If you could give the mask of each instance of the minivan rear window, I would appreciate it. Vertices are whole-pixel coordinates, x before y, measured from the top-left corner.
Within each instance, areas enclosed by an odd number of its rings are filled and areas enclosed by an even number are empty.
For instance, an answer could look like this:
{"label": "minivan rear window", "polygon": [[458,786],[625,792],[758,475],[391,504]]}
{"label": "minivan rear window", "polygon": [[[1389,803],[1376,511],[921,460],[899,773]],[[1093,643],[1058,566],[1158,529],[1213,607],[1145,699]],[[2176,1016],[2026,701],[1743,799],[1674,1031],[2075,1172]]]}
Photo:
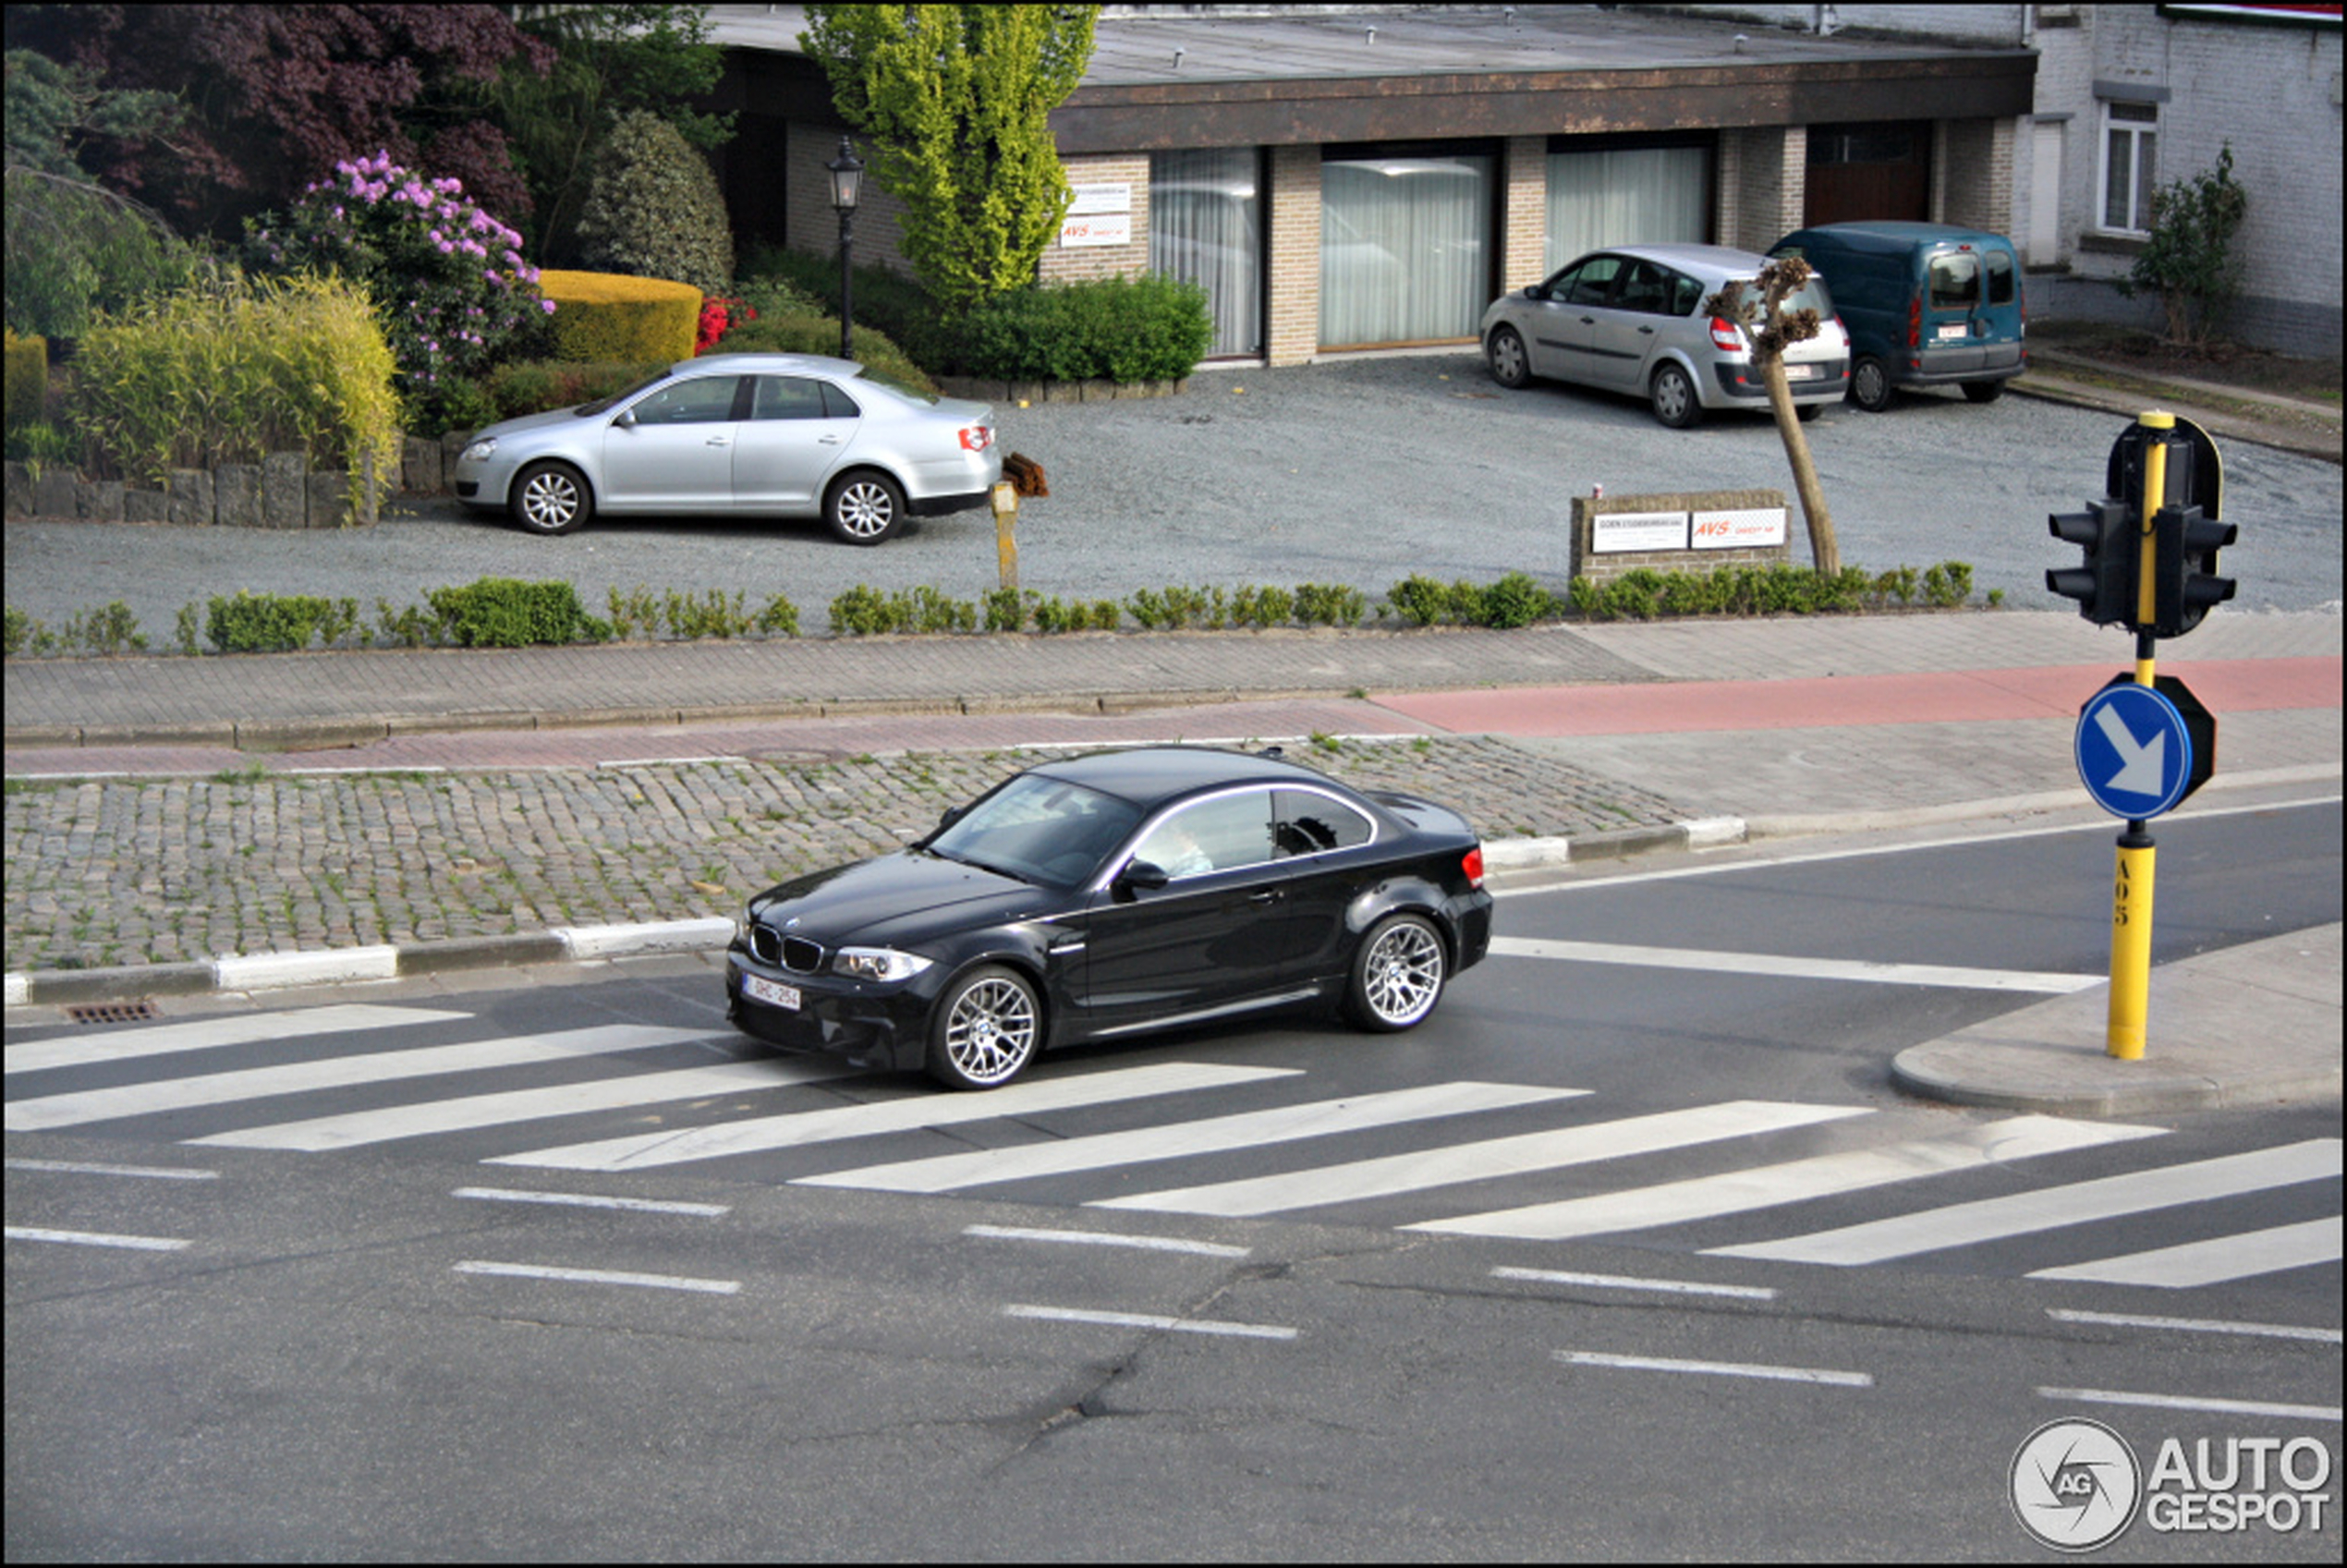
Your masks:
{"label": "minivan rear window", "polygon": [[1979,299],[1979,258],[1969,252],[1946,252],[1930,257],[1927,273],[1928,304],[1934,310],[1964,310],[1973,307]]}
{"label": "minivan rear window", "polygon": [[2013,302],[2015,296],[2015,269],[2013,256],[2004,250],[1991,250],[1986,256],[1988,289],[1988,303],[1992,306],[2008,305]]}

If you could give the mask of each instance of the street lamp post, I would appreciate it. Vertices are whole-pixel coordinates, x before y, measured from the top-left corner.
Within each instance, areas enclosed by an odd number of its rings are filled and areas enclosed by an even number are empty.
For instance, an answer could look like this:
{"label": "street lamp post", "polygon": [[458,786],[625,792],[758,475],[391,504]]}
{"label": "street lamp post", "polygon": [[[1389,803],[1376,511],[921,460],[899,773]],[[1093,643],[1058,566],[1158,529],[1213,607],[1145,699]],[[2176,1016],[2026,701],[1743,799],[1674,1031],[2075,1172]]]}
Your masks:
{"label": "street lamp post", "polygon": [[839,156],[825,165],[830,176],[832,204],[839,215],[841,279],[841,358],[852,359],[852,261],[853,216],[857,204],[863,164],[854,155],[849,138],[842,135]]}

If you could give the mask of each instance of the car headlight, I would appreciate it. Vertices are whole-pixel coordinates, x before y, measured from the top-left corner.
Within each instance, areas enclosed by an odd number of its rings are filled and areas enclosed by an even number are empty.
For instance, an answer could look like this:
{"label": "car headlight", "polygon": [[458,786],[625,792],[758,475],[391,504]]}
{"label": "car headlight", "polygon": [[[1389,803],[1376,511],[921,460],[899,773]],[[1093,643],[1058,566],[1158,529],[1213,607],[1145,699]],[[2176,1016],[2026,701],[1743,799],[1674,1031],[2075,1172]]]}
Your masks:
{"label": "car headlight", "polygon": [[858,978],[876,981],[899,981],[910,978],[930,966],[932,959],[886,948],[844,947],[835,952],[833,966],[834,970]]}
{"label": "car headlight", "polygon": [[497,449],[497,441],[494,437],[475,440],[465,447],[459,456],[459,462],[482,462],[491,457]]}

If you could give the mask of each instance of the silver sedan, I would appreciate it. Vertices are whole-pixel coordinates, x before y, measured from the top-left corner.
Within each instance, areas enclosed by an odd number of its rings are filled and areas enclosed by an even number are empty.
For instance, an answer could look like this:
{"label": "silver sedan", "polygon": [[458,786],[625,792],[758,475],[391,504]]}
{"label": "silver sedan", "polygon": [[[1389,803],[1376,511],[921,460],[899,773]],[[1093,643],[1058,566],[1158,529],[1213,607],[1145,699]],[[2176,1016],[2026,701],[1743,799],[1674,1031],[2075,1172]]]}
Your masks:
{"label": "silver sedan", "polygon": [[[1480,331],[1491,373],[1504,387],[1520,387],[1536,375],[1647,397],[1659,421],[1673,429],[1693,426],[1710,409],[1742,407],[1767,410],[1766,390],[1745,334],[1735,323],[1704,310],[1702,305],[1729,282],[1752,280],[1768,260],[1751,252],[1709,245],[1621,246],[1579,258],[1544,282],[1503,297],[1486,310]],[[1842,398],[1848,385],[1850,344],[1822,280],[1813,277],[1784,303],[1787,311],[1815,308],[1821,322],[1818,337],[1786,347],[1783,358],[1794,406],[1804,419]]]}
{"label": "silver sedan", "polygon": [[811,355],[736,353],[686,360],[625,393],[578,407],[504,421],[479,432],[457,457],[455,479],[457,498],[477,510],[506,512],[525,530],[546,535],[566,534],[602,514],[821,518],[845,542],[872,546],[900,531],[907,517],[948,514],[985,504],[1003,468],[990,406],[926,396],[869,379],[856,361]]}

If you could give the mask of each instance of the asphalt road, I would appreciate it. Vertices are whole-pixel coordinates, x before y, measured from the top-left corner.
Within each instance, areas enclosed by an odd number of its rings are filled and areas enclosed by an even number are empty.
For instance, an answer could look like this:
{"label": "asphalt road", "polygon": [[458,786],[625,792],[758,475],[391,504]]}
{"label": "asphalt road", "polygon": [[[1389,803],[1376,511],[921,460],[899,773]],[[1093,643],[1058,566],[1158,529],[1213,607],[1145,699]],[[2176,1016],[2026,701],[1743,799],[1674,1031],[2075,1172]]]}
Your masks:
{"label": "asphalt road", "polygon": [[[1609,494],[1763,486],[1793,492],[1781,439],[1767,417],[1719,414],[1691,432],[1663,430],[1636,401],[1548,384],[1505,393],[1467,352],[1198,373],[1178,397],[998,409],[1002,442],[1044,464],[1052,494],[1024,504],[1017,531],[1022,586],[1065,598],[1121,598],[1144,588],[1341,583],[1376,599],[1412,572],[1485,582],[1521,568],[1561,590],[1568,576],[1570,498],[1601,485]],[[877,550],[839,545],[817,524],[602,520],[563,540],[535,540],[444,501],[410,504],[370,531],[318,533],[120,525],[12,523],[6,532],[6,603],[51,625],[118,600],[131,608],[154,648],[169,647],[179,609],[236,590],[355,598],[371,626],[378,598],[406,608],[432,588],[493,576],[570,579],[599,614],[610,590],[741,591],[753,614],[778,591],[797,605],[806,630],[821,631],[830,601],[857,584],[887,590],[926,586],[971,601],[998,585],[995,529],[986,512],[933,519]],[[2108,414],[2014,395],[1978,408],[1955,396],[1913,396],[1879,417],[1840,407],[1807,427],[1845,562],[1875,571],[1957,560],[1972,565],[1976,593],[2031,607],[2049,603],[2042,574],[2077,556],[2049,535],[2045,518],[2100,495],[2108,450],[2127,421]],[[2341,493],[2336,467],[2240,442],[2225,444],[2225,515],[2242,532],[2219,565],[2242,585],[2232,611],[2337,606],[2341,577]],[[1794,558],[1808,559],[1796,510]]]}
{"label": "asphalt road", "polygon": [[[9,1224],[186,1243],[168,1251],[11,1237],[7,1257],[7,1536],[9,1560],[251,1557],[1495,1560],[2034,1558],[2006,1494],[2014,1452],[2040,1423],[2083,1414],[2115,1427],[2147,1465],[2165,1440],[2309,1442],[2325,1458],[2329,1528],[2182,1536],[2137,1522],[2111,1561],[2337,1561],[2337,1416],[2340,1307],[2335,1263],[2168,1290],[2031,1272],[2280,1225],[2336,1225],[2336,1175],[2048,1224],[2069,1197],[2276,1149],[2337,1145],[2335,1104],[2053,1125],[2076,1144],[2025,1153],[2039,1119],[1900,1102],[1879,1075],[1900,1045],[2033,998],[1974,981],[1853,979],[1820,958],[2091,974],[2101,957],[2109,827],[1818,858],[1817,845],[1660,863],[1504,899],[1502,934],[1782,958],[1782,972],[1743,976],[1517,951],[1468,973],[1420,1030],[1371,1040],[1307,1018],[1162,1037],[1045,1060],[1033,1083],[1086,1084],[1186,1062],[1249,1076],[1054,1109],[845,1076],[303,1151],[286,1119],[591,1087],[652,1069],[816,1070],[727,1035],[706,965],[662,959],[600,984],[463,978],[461,990],[311,996],[441,1013],[111,1062],[75,1034],[84,1064],[40,1065],[41,1027],[10,1035]],[[2162,957],[2340,916],[2338,811],[2321,805],[2180,822],[2163,840]],[[1688,1179],[1766,1184],[1789,1162],[1873,1151],[1912,1162],[1901,1180],[1574,1239],[1398,1227],[1512,1203],[1669,1194]],[[1212,1149],[1207,1118],[1368,1103],[1392,1090],[1480,1082],[1552,1098]],[[739,1136],[781,1107],[894,1125],[735,1155],[599,1170],[547,1150],[616,1136],[679,1153],[691,1135]],[[553,1044],[465,1076],[384,1080],[367,1058],[574,1027],[681,1029],[626,1060]],[[1753,1113],[1808,1119],[1500,1169],[1530,1138]],[[1921,1250],[1840,1268],[1754,1251],[1880,1222]],[[1929,1230],[1954,1205],[2030,1211],[2009,1233],[1958,1245]],[[1382,1176],[1403,1157],[1419,1185],[1328,1203],[1305,1184]],[[150,1094],[138,1113],[31,1129],[29,1121],[134,1102],[59,1101],[57,1093]],[[1270,1209],[1170,1192],[1271,1177]],[[296,1097],[283,1074],[341,1070]],[[1992,1162],[1947,1159],[1968,1137]]]}

